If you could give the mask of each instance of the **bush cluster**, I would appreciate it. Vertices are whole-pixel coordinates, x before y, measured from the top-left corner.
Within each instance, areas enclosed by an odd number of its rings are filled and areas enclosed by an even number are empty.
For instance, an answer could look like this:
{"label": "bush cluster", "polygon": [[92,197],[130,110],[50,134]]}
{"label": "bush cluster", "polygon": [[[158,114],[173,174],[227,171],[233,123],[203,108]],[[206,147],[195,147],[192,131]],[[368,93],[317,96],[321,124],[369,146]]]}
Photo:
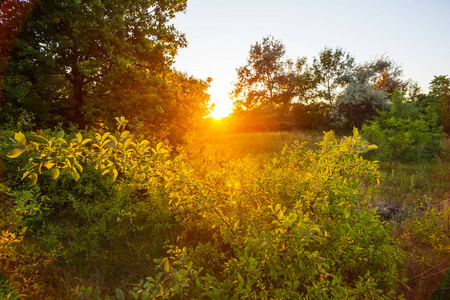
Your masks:
{"label": "bush cluster", "polygon": [[[117,119],[119,125],[117,133],[99,132],[75,132],[69,135],[61,131],[36,134],[14,133],[4,154],[11,159],[25,158],[26,165],[22,167],[23,179],[29,178],[32,189],[13,192],[15,206],[29,229],[55,261],[77,272],[82,272],[81,264],[89,261],[91,267],[83,271],[88,278],[97,269],[97,277],[89,279],[105,284],[119,284],[149,276],[128,294],[135,298],[267,298],[393,298],[399,281],[398,269],[403,256],[388,228],[379,221],[367,203],[381,174],[376,163],[362,159],[361,154],[374,147],[361,140],[357,131],[351,136],[338,141],[332,132],[326,133],[317,151],[305,150],[298,143],[284,148],[281,154],[268,163],[256,164],[249,157],[218,165],[206,155],[202,159],[187,161],[183,155],[171,156],[165,146],[136,138],[123,129],[127,120]],[[156,265],[154,273],[150,269],[154,257]],[[132,265],[127,258],[138,257]],[[124,261],[115,265],[120,254]],[[135,266],[139,271],[131,272]]]}

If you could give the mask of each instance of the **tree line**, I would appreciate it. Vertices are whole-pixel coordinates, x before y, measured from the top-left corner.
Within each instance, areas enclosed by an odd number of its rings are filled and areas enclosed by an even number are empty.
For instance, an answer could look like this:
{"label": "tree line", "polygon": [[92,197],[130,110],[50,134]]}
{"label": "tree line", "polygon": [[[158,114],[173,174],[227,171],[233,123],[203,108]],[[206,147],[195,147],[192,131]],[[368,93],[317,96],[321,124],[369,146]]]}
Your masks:
{"label": "tree line", "polygon": [[450,133],[450,95],[449,91],[450,79],[446,76],[436,76],[431,83],[429,94],[421,93],[419,85],[411,80],[402,80],[403,70],[398,63],[384,56],[362,63],[356,63],[354,56],[341,48],[334,48],[325,47],[309,65],[306,57],[299,57],[294,61],[285,57],[286,48],[280,40],[269,36],[251,45],[246,65],[237,68],[237,80],[230,94],[233,100],[233,112],[229,120],[235,130],[246,131],[263,131],[305,129],[335,129],[347,131],[354,127],[361,128],[363,124],[383,111],[389,111],[392,103],[392,98],[396,91],[404,94],[406,100],[423,112],[433,110],[438,117],[438,125],[442,126],[445,132]]}

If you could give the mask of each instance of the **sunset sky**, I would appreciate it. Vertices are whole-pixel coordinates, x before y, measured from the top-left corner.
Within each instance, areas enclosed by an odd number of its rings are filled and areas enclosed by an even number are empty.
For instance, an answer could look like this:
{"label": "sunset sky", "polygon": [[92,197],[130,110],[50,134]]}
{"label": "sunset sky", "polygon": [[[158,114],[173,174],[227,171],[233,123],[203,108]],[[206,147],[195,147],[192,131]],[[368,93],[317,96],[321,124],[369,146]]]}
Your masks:
{"label": "sunset sky", "polygon": [[378,1],[360,0],[341,1],[337,0],[271,0],[188,0],[187,13],[178,15],[174,21],[176,28],[185,33],[189,44],[187,48],[181,50],[176,58],[175,68],[201,79],[212,77],[213,81],[210,89],[211,99],[216,105],[215,118],[227,115],[231,110],[231,101],[228,94],[232,89],[232,83],[237,79],[236,68],[245,65],[251,45],[269,35],[285,43],[287,57],[293,59],[306,55],[309,63],[326,46],[334,48],[340,47],[354,55],[357,62],[362,62],[385,55],[401,64],[404,70],[404,79],[412,79],[420,84],[424,91],[428,91],[428,85],[435,75],[450,75],[450,0],[382,0]]}

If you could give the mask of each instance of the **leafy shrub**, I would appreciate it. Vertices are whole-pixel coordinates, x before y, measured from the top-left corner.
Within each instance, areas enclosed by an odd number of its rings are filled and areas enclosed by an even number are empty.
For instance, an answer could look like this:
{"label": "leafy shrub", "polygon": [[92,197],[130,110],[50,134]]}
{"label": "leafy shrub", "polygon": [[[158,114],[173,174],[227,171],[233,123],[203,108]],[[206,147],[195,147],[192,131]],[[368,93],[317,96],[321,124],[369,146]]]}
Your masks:
{"label": "leafy shrub", "polygon": [[284,150],[281,156],[261,168],[250,164],[245,159],[230,163],[224,168],[198,178],[190,177],[185,189],[175,192],[174,211],[181,211],[186,224],[196,222],[195,228],[203,228],[204,235],[193,244],[188,235],[180,244],[168,250],[169,256],[158,261],[160,271],[158,275],[141,282],[140,286],[129,294],[135,298],[218,298],[222,299],[237,298],[294,298],[305,297],[314,299],[341,298],[363,299],[393,298],[397,284],[397,266],[402,260],[402,253],[396,246],[395,240],[365,203],[371,196],[371,186],[381,177],[376,164],[362,159],[359,155],[369,149],[355,130],[355,135],[338,142],[332,133],[326,133],[317,152],[305,151],[298,144]]}
{"label": "leafy shrub", "polygon": [[[53,253],[53,258],[88,276],[92,273],[102,273],[95,280],[101,282],[116,283],[126,278],[144,275],[143,271],[153,266],[152,258],[160,256],[164,245],[170,238],[174,220],[169,209],[163,178],[169,175],[171,164],[176,164],[178,160],[170,160],[169,152],[160,144],[152,148],[149,141],[136,139],[123,129],[127,120],[117,118],[119,125],[117,133],[83,132],[67,134],[63,131],[42,131],[35,133],[16,132],[9,135],[10,140],[3,153],[8,159],[4,160],[13,165],[17,165],[16,161],[22,164],[18,172],[9,168],[9,174],[23,173],[18,178],[30,184],[31,188],[20,184],[12,194],[14,201],[14,208],[35,238],[39,240],[47,251]],[[123,274],[119,278],[117,272]]]}
{"label": "leafy shrub", "polygon": [[426,161],[436,158],[439,152],[441,145],[442,133],[437,124],[438,116],[434,114],[421,114],[415,103],[406,101],[403,94],[398,90],[393,94],[391,110],[388,112],[380,112],[380,115],[373,120],[363,125],[362,130],[362,135],[369,141],[376,144],[379,148],[378,155],[380,160],[387,161],[403,161],[407,162],[416,161]]}

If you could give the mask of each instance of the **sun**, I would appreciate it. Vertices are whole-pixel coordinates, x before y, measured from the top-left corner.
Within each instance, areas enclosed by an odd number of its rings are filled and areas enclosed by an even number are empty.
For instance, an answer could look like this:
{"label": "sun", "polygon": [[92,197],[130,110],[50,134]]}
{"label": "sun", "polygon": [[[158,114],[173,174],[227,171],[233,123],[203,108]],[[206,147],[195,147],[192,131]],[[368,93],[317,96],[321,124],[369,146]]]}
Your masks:
{"label": "sun", "polygon": [[211,117],[217,120],[221,119],[228,116],[232,111],[232,105],[231,101],[221,100],[223,101],[219,101],[213,102],[214,104],[215,105],[213,110],[210,114]]}

